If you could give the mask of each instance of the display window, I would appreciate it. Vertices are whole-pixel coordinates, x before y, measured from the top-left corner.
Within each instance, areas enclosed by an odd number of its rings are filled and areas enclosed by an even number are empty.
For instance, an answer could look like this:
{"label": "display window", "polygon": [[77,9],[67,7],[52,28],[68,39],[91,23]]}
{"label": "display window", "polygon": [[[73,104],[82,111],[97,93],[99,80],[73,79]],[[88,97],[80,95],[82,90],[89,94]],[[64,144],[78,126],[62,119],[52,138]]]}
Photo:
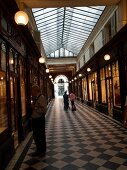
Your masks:
{"label": "display window", "polygon": [[106,103],[106,89],[105,76],[105,71],[103,67],[100,71],[100,75],[101,87],[102,101],[102,103]]}
{"label": "display window", "polygon": [[89,96],[90,100],[92,100],[96,102],[98,101],[98,91],[97,78],[97,73],[94,73],[88,76],[89,88]]}
{"label": "display window", "polygon": [[119,73],[118,62],[117,62],[115,63],[114,63],[112,67],[113,81],[113,90],[114,102],[114,106],[119,107],[121,106],[120,91],[119,75]]}
{"label": "display window", "polygon": [[87,87],[87,82],[86,78],[84,78],[83,77],[82,82],[83,96],[83,100],[88,100],[88,96]]}
{"label": "display window", "polygon": [[92,96],[91,83],[91,75],[88,76],[88,80],[89,92],[89,99],[92,100]]}

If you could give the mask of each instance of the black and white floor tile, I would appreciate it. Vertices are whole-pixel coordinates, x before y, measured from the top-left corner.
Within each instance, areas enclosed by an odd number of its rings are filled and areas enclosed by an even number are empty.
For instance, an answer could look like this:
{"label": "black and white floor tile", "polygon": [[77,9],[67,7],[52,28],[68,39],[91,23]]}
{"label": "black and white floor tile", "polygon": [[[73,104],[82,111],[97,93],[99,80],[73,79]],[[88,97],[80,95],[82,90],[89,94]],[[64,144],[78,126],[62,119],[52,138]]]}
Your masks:
{"label": "black and white floor tile", "polygon": [[117,123],[102,114],[95,111],[91,109],[80,103],[76,103],[77,110],[74,113],[70,110],[64,111],[63,107],[63,103],[62,99],[55,99],[50,106],[46,115],[46,127],[47,147],[47,151],[45,157],[32,157],[31,155],[35,149],[34,141],[29,137],[29,144],[27,144],[27,150],[22,155],[22,159],[20,158],[16,161],[12,170],[72,170],[127,170],[127,130]]}

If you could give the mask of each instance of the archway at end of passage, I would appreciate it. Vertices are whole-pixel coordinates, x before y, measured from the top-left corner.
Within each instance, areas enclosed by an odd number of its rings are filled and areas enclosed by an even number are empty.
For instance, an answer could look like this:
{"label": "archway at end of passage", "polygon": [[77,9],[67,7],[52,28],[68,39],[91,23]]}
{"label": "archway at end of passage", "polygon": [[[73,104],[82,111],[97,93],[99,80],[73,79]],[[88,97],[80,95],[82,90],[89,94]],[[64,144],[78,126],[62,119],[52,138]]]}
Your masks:
{"label": "archway at end of passage", "polygon": [[56,98],[61,97],[63,97],[64,92],[67,91],[68,94],[69,88],[69,83],[67,82],[69,82],[67,77],[64,75],[58,75],[54,80],[54,94]]}

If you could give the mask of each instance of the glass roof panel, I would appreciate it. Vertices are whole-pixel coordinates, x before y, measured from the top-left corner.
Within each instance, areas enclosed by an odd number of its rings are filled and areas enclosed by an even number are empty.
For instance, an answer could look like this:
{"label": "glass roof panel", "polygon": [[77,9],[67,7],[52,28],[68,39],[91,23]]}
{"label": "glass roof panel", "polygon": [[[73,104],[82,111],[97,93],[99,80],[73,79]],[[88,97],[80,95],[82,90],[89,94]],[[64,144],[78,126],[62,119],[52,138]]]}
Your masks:
{"label": "glass roof panel", "polygon": [[[97,6],[95,7],[92,6],[88,7],[78,7],[70,8],[72,7],[60,8],[44,8],[32,9],[32,10],[38,30],[41,34],[41,39],[47,56],[49,57],[53,57],[53,53],[54,53],[54,57],[58,56],[61,52],[59,52],[62,48],[62,56],[66,57],[68,53],[68,55],[75,56],[79,53],[82,47],[86,41],[94,27],[103,11],[105,8],[105,6]],[[56,52],[57,55],[55,55],[55,50]]]}

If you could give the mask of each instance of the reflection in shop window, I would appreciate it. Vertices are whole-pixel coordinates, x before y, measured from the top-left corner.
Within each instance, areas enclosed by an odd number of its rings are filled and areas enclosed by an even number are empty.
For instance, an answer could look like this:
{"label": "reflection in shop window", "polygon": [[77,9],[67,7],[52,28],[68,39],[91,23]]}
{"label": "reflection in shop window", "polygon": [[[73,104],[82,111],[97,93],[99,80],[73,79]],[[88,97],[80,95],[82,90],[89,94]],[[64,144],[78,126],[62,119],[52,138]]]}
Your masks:
{"label": "reflection in shop window", "polygon": [[6,129],[7,128],[8,120],[7,113],[6,98],[6,82],[5,77],[5,73],[6,72],[0,71],[0,133]]}

